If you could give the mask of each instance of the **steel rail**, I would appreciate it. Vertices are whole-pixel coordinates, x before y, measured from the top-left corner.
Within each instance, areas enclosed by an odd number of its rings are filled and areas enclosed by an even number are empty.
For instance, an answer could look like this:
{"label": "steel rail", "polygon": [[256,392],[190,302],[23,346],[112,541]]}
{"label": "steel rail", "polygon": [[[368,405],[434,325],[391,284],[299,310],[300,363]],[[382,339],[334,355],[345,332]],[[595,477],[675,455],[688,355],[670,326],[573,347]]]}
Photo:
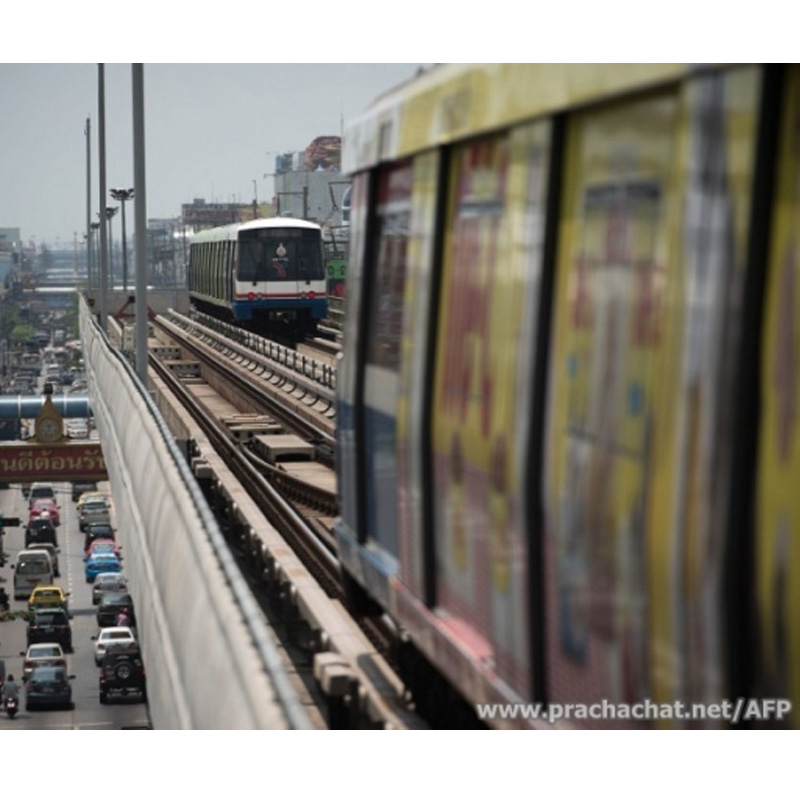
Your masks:
{"label": "steel rail", "polygon": [[150,364],[195,420],[208,438],[221,458],[234,473],[267,519],[286,539],[329,596],[341,599],[343,595],[339,574],[339,565],[335,553],[331,552],[327,542],[320,539],[315,529],[307,523],[281,494],[258,470],[242,450],[242,445],[209,414],[173,373],[152,354]]}
{"label": "steel rail", "polygon": [[335,437],[332,429],[324,429],[310,422],[284,405],[267,391],[254,383],[241,381],[236,371],[218,359],[214,359],[189,335],[180,327],[176,328],[174,324],[157,318],[154,325],[178,341],[180,345],[200,361],[209,366],[229,380],[240,385],[241,391],[250,401],[263,408],[271,415],[288,427],[294,429],[306,440],[320,446],[333,450],[335,443]]}

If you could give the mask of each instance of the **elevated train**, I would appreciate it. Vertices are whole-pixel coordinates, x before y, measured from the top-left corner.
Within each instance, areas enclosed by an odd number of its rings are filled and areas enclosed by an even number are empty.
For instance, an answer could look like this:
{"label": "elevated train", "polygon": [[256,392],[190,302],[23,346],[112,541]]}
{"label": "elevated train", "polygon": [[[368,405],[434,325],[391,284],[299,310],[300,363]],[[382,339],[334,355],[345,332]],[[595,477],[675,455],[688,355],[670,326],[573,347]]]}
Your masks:
{"label": "elevated train", "polygon": [[[476,704],[709,703],[738,698],[788,698],[794,706],[784,720],[739,720],[750,726],[800,725],[800,73],[797,65],[486,64],[437,66],[383,96],[344,132],[344,169],[354,179],[343,354],[337,379],[338,471],[341,512],[335,530],[352,601],[390,614],[407,635],[406,679],[422,709],[444,704],[475,711]],[[733,722],[718,720],[583,721],[577,725],[724,726]],[[494,727],[543,727],[546,723],[510,713],[487,722]]]}
{"label": "elevated train", "polygon": [[190,300],[199,310],[262,333],[277,332],[297,337],[312,333],[318,321],[327,315],[326,275],[323,256],[321,226],[303,220],[280,217],[232,224],[199,232],[191,239],[188,278]]}

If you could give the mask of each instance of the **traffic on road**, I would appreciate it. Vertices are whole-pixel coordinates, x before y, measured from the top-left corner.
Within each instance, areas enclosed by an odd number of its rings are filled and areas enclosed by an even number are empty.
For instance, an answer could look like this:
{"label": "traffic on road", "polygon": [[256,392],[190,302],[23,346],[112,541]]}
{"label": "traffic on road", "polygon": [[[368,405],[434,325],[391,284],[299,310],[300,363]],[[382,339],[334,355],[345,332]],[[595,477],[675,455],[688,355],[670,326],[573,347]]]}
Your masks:
{"label": "traffic on road", "polygon": [[[40,497],[48,489],[34,485],[37,497],[31,498],[33,488],[13,484],[0,491],[0,508],[5,518],[19,518],[20,527],[6,527],[1,538],[5,564],[0,569],[0,695],[0,731],[12,729],[140,729],[149,727],[145,673],[135,625],[135,612],[124,570],[124,557],[116,540],[108,484],[86,488],[94,493],[89,504],[93,517],[100,517],[98,502],[106,504],[105,520],[96,523],[79,517],[78,504],[82,496],[74,494],[71,483],[51,484],[52,496],[43,508]],[[52,525],[41,543],[31,541],[31,530],[41,531],[41,515],[49,513]]]}

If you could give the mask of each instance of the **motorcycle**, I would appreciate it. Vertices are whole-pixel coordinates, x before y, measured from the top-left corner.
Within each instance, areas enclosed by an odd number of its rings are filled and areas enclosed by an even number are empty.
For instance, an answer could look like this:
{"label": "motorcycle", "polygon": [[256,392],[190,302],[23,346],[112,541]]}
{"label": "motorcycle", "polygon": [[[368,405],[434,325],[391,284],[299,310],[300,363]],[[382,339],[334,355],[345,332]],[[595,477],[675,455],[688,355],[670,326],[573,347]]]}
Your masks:
{"label": "motorcycle", "polygon": [[12,720],[17,713],[18,709],[18,699],[10,697],[5,700],[4,704],[4,708],[7,715]]}

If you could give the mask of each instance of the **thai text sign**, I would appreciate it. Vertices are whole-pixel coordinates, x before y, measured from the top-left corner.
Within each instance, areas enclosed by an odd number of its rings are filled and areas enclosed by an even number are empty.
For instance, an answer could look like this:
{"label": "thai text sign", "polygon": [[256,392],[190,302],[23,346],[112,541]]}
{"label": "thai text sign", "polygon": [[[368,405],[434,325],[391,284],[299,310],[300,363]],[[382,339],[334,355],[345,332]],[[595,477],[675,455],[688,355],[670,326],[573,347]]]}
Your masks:
{"label": "thai text sign", "polygon": [[0,446],[0,481],[6,482],[19,481],[26,482],[43,481],[107,480],[107,471],[101,448],[98,444],[89,444],[67,443],[55,445],[29,444],[5,444]]}

